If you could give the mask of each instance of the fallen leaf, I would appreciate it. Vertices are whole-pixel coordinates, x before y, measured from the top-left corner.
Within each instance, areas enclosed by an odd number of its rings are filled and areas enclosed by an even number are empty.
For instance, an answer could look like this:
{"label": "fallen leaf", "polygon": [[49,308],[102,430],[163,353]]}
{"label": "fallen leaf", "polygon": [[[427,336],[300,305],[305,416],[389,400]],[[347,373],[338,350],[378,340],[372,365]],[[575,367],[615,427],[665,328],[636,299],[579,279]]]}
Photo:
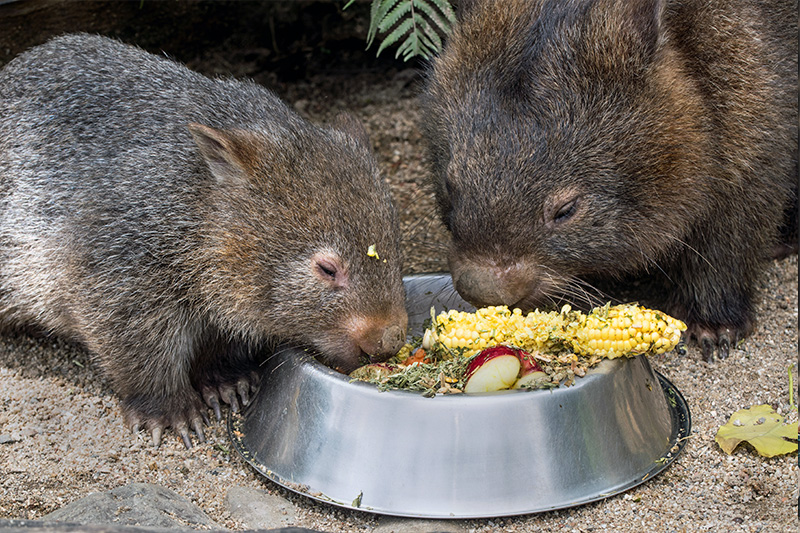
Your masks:
{"label": "fallen leaf", "polygon": [[[761,456],[770,457],[791,453],[797,450],[798,428],[796,424],[785,424],[783,417],[777,414],[773,408],[768,405],[759,405],[737,411],[730,417],[729,421],[718,430],[715,440],[725,453],[731,454],[738,445],[743,441],[750,443]],[[793,439],[793,442],[785,439]]]}

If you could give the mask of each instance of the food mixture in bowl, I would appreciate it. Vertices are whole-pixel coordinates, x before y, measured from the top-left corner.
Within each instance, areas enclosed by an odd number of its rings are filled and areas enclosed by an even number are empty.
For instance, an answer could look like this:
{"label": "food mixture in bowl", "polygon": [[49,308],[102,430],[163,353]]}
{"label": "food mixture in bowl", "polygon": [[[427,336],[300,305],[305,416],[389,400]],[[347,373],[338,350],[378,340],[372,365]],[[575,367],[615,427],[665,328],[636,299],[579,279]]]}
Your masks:
{"label": "food mixture in bowl", "polygon": [[397,389],[419,391],[428,396],[439,394],[490,392],[506,389],[539,389],[571,384],[576,376],[580,377],[604,358],[630,357],[664,353],[673,349],[679,344],[686,324],[664,313],[634,304],[608,305],[585,314],[565,306],[558,312],[534,311],[524,315],[519,309],[510,310],[507,306],[492,306],[469,312],[450,310],[437,314],[431,307],[431,318],[422,335],[408,343],[390,361],[362,366],[350,374],[351,378],[374,383],[382,390]]}

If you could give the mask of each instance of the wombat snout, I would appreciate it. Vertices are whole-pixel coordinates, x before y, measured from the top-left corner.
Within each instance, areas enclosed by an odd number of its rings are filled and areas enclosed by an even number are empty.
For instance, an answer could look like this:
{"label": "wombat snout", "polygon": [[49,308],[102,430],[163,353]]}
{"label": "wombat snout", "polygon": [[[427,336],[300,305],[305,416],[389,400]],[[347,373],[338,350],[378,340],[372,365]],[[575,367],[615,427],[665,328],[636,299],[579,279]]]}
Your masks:
{"label": "wombat snout", "polygon": [[377,362],[384,361],[396,354],[405,342],[408,318],[405,310],[399,310],[383,318],[371,316],[367,317],[359,315],[346,320],[344,324],[345,336],[351,338],[354,346],[355,357],[337,361],[340,367],[346,370],[351,370],[361,363],[361,359],[367,356],[371,362]]}
{"label": "wombat snout", "polygon": [[450,264],[454,286],[459,294],[466,300],[478,307],[483,307],[491,305],[505,305],[511,307],[526,307],[531,294],[538,292],[533,287],[537,284],[537,274],[518,261],[507,265],[488,259],[484,262],[478,262],[452,257]]}
{"label": "wombat snout", "polygon": [[369,354],[373,354],[373,358],[380,357],[384,359],[390,357],[396,353],[404,343],[406,333],[405,328],[398,325],[393,325],[384,329],[377,344],[372,345],[367,338],[362,344],[362,350]]}

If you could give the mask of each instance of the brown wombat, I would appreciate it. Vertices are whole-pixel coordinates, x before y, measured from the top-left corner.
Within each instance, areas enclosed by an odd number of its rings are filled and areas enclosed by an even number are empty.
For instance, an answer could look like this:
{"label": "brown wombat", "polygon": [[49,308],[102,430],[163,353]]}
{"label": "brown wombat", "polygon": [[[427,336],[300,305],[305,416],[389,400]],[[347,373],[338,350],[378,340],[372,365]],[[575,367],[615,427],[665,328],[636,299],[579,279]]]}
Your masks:
{"label": "brown wombat", "polygon": [[189,427],[203,440],[204,399],[219,417],[219,398],[237,407],[237,390],[245,404],[262,349],[281,341],[306,346],[343,369],[355,368],[364,354],[385,360],[404,343],[406,325],[396,213],[360,125],[351,119],[334,128],[321,128],[304,121],[267,90],[251,82],[205,78],[172,61],[104,37],[80,34],[56,38],[15,58],[0,73],[0,320],[7,325],[37,325],[47,332],[75,339],[95,354],[121,400],[126,419],[133,428],[147,427],[157,444],[164,428],[172,426],[190,447]]}
{"label": "brown wombat", "polygon": [[790,249],[797,250],[797,2],[616,0],[570,1],[477,0],[460,3],[459,21],[440,56],[432,62],[422,99],[423,129],[428,140],[441,214],[454,239],[449,259],[455,286],[462,296],[477,305],[500,304],[530,308],[566,299],[589,301],[598,281],[641,277],[649,289],[640,298],[689,322],[688,336],[699,342],[706,359],[727,354],[730,344],[753,328],[753,298],[760,270],[778,243],[778,228],[786,223]]}

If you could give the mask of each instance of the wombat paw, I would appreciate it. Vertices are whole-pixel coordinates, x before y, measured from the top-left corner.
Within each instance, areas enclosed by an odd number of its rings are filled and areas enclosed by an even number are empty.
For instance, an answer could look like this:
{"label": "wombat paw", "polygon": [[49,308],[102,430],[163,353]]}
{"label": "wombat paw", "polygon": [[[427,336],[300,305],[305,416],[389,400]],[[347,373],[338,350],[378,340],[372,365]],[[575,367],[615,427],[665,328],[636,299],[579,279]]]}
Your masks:
{"label": "wombat paw", "polygon": [[232,412],[237,413],[240,409],[239,398],[243,407],[250,403],[250,394],[256,390],[259,381],[257,373],[253,371],[241,377],[233,382],[228,382],[220,383],[214,386],[210,385],[201,386],[201,393],[205,402],[214,412],[215,417],[218,421],[222,418],[221,414],[220,399],[231,407]]}
{"label": "wombat paw", "polygon": [[161,444],[161,438],[165,429],[172,428],[181,438],[187,450],[192,448],[192,440],[190,434],[190,428],[196,434],[199,442],[204,443],[205,439],[203,428],[204,422],[208,421],[204,413],[199,409],[200,405],[198,400],[198,405],[185,406],[168,411],[164,410],[160,413],[152,413],[129,407],[124,408],[124,416],[127,424],[135,434],[143,429],[151,434],[153,445],[157,447]]}
{"label": "wombat paw", "polygon": [[688,327],[686,333],[687,340],[696,343],[700,349],[704,360],[707,362],[712,362],[716,356],[720,359],[725,359],[729,355],[731,346],[735,346],[738,341],[749,333],[748,328],[736,328],[724,326],[714,327],[695,324]]}

